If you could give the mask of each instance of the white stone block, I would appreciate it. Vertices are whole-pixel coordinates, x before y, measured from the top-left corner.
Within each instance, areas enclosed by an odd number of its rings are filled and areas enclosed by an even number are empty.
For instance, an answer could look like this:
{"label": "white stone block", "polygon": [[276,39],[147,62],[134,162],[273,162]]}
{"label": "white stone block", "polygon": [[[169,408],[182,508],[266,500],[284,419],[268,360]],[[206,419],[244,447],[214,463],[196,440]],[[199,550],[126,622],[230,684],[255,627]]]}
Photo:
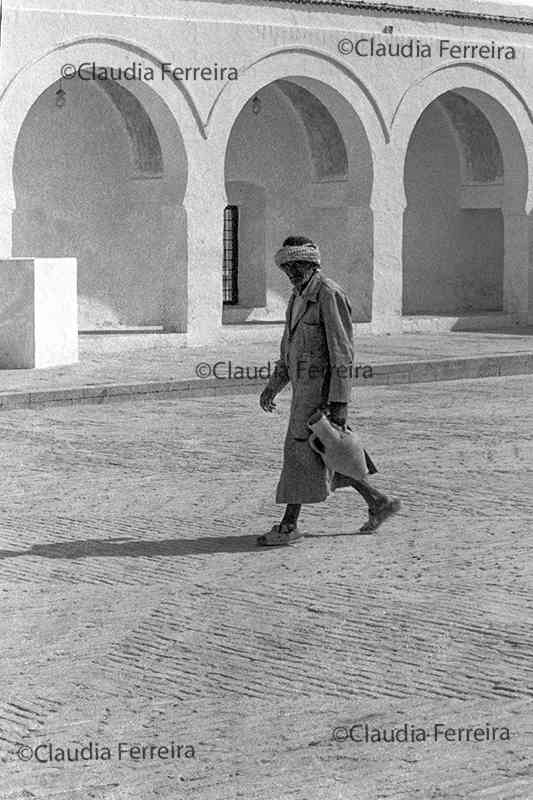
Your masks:
{"label": "white stone block", "polygon": [[0,369],[31,368],[51,367],[76,363],[78,359],[77,263],[75,258],[0,258]]}

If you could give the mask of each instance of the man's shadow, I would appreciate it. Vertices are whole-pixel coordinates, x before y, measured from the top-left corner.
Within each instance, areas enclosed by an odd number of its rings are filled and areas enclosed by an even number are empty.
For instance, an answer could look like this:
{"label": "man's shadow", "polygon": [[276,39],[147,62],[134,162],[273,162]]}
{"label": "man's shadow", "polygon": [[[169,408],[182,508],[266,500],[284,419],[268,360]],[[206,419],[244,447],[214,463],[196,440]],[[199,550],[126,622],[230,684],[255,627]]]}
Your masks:
{"label": "man's shadow", "polygon": [[124,538],[102,539],[93,539],[77,541],[67,541],[33,545],[25,550],[0,550],[0,559],[28,556],[56,559],[73,559],[107,557],[134,557],[183,556],[202,554],[210,554],[248,552],[258,550],[255,536],[215,536],[192,539],[135,540]]}
{"label": "man's shadow", "polygon": [[[214,536],[189,539],[135,540],[125,538],[101,539],[93,539],[77,541],[68,541],[33,545],[25,550],[0,550],[0,559],[29,556],[53,559],[72,559],[108,557],[134,557],[182,556],[206,554],[277,551],[280,547],[259,547],[256,542],[256,535],[244,535],[242,536]],[[302,542],[306,539],[317,539],[341,536],[353,536],[358,534],[350,533],[324,534],[306,534]]]}

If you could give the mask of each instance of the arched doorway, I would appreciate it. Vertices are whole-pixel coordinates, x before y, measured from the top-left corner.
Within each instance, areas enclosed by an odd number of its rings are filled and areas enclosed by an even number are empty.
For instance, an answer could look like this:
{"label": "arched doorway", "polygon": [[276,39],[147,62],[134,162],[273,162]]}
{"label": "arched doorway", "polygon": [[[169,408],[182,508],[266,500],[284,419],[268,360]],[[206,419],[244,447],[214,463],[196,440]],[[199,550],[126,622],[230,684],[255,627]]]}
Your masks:
{"label": "arched doorway", "polygon": [[[156,326],[175,330],[186,329],[186,248],[185,217],[182,206],[187,177],[185,150],[173,116],[161,98],[146,84],[136,83],[135,94],[122,83],[112,80],[89,80],[82,75],[71,80],[53,84],[40,94],[29,110],[20,129],[15,150],[13,170],[16,205],[13,221],[13,255],[47,257],[76,256],[78,263],[79,323],[82,330],[117,329]],[[57,93],[60,88],[64,93],[59,102]]]}
{"label": "arched doorway", "polygon": [[[506,216],[508,208],[523,209],[527,183],[527,167],[521,151],[514,123],[494,99],[477,90],[459,88],[442,93],[426,107],[414,127],[407,151],[404,176],[407,205],[404,220],[403,269],[403,315],[465,315],[505,310]],[[522,173],[517,175],[516,164],[521,157],[524,163]]]}
{"label": "arched doorway", "polygon": [[233,125],[226,150],[225,169],[227,200],[238,226],[238,279],[237,304],[224,306],[224,322],[252,320],[282,320],[288,292],[287,282],[274,265],[273,255],[285,237],[294,234],[307,235],[318,243],[322,251],[324,272],[343,286],[352,298],[355,321],[370,320],[372,299],[372,215],[369,207],[372,184],[371,152],[362,122],[352,107],[340,93],[315,78],[291,76],[272,81],[255,92],[243,106]]}

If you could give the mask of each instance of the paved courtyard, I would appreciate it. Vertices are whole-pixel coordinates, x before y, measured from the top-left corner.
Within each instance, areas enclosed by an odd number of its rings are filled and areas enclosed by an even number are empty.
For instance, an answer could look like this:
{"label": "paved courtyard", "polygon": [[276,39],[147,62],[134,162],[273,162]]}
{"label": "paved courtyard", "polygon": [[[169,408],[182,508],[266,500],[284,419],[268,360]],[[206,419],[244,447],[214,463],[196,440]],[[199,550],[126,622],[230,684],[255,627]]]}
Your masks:
{"label": "paved courtyard", "polygon": [[[351,414],[380,470],[375,484],[402,497],[404,510],[375,536],[353,535],[366,516],[358,496],[347,490],[304,512],[302,524],[309,538],[289,549],[259,550],[253,541],[280,513],[273,502],[289,399],[284,392],[275,415],[262,414],[252,394],[174,402],[166,400],[7,411],[0,413],[3,489],[0,513],[2,614],[0,800],[196,800],[524,800],[533,797],[531,534],[532,377],[515,377],[369,388],[359,391]],[[465,741],[458,728],[490,729],[490,741]],[[364,741],[394,731],[408,742]]]}

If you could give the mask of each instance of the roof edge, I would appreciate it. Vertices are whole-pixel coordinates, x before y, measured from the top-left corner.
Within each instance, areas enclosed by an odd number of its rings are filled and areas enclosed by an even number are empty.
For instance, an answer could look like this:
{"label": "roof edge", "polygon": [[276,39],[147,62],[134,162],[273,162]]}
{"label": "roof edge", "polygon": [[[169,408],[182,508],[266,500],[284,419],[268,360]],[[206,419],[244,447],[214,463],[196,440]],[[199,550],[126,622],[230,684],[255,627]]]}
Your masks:
{"label": "roof edge", "polygon": [[503,14],[498,14],[470,11],[464,11],[431,7],[422,7],[398,4],[391,2],[375,2],[364,0],[274,0],[282,4],[292,4],[347,8],[357,10],[369,10],[386,14],[403,15],[429,16],[488,22],[517,25],[533,26],[533,17],[520,17]]}

